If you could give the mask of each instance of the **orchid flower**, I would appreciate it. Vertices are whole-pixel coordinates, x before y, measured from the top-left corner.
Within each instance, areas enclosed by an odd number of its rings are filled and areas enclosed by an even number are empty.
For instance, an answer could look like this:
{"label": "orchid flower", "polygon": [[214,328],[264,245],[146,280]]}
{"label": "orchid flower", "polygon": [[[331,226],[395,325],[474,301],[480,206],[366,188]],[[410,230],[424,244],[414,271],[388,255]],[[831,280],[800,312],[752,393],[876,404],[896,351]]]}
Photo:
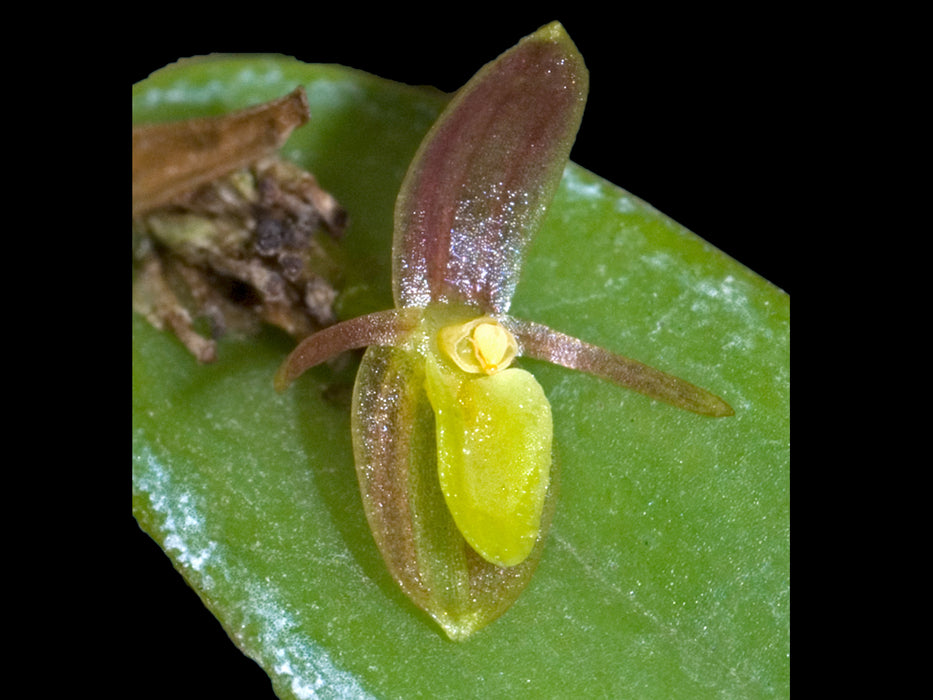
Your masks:
{"label": "orchid flower", "polygon": [[276,387],[281,391],[304,371],[344,351],[367,347],[357,374],[352,405],[352,433],[357,472],[367,519],[389,571],[412,601],[435,619],[452,639],[464,639],[500,616],[526,587],[537,564],[554,507],[551,408],[545,393],[532,374],[516,365],[520,357],[530,357],[588,373],[706,417],[732,415],[732,408],[713,394],[636,361],[508,313],[525,252],[559,184],[581,120],[588,89],[588,73],[578,51],[560,24],[552,23],[539,30],[481,69],[455,96],[424,139],[409,168],[396,203],[393,248],[393,289],[395,308],[344,321],[309,336],[296,347],[276,374]]}

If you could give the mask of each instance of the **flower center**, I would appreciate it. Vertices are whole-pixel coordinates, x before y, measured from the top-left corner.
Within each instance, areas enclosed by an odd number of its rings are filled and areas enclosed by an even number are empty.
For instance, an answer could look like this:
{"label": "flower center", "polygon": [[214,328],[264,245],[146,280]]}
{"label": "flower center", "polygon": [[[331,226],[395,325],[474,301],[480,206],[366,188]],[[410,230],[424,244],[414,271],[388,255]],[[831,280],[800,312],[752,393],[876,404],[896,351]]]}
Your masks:
{"label": "flower center", "polygon": [[494,374],[508,367],[517,354],[518,347],[514,336],[495,319],[488,317],[482,317],[462,324],[453,325],[442,328],[438,335],[438,345],[459,368],[470,373]]}

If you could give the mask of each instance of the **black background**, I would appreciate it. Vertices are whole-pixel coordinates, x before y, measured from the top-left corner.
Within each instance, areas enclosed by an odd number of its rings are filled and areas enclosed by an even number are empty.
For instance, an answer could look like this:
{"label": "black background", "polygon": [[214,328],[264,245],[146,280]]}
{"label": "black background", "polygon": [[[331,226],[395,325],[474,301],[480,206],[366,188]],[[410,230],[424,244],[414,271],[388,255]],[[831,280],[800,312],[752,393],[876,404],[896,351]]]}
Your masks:
{"label": "black background", "polygon": [[[620,10],[595,12],[590,8],[555,11],[531,10],[509,13],[506,5],[414,11],[398,8],[384,15],[356,8],[320,15],[310,3],[302,11],[252,7],[234,14],[230,8],[204,24],[183,13],[146,21],[117,67],[127,86],[180,57],[217,52],[285,53],[309,62],[340,63],[406,83],[432,85],[451,92],[467,81],[474,71],[544,23],[561,20],[586,60],[591,79],[587,109],[572,155],[574,161],[640,197],[788,292],[792,285],[789,260],[799,231],[786,226],[798,198],[789,175],[792,126],[803,109],[794,95],[791,65],[794,45],[771,33],[768,17],[696,15],[640,12],[623,5]],[[130,622],[128,645],[134,690],[125,697],[188,697],[272,698],[270,682],[263,671],[239,652],[156,545],[131,522],[127,526],[132,595],[123,613]],[[259,16],[260,10],[277,16]]]}

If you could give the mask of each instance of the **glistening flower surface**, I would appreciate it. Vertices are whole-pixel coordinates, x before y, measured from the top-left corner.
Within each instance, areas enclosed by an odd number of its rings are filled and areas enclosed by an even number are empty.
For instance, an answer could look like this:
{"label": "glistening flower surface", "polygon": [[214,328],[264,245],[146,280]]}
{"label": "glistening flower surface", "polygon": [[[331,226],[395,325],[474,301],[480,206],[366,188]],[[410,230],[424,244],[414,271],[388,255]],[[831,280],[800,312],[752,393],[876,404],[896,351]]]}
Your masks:
{"label": "glistening flower surface", "polygon": [[647,366],[508,313],[525,252],[558,185],[582,116],[589,79],[581,56],[559,23],[541,29],[480,70],[455,96],[422,143],[408,171],[396,204],[393,252],[393,290],[396,308],[346,321],[306,338],[290,355],[275,378],[280,390],[307,369],[344,350],[368,346],[357,375],[352,411],[354,452],[366,517],[387,566],[408,596],[456,639],[464,639],[502,614],[525,588],[537,564],[554,507],[551,458],[552,428],[550,404],[532,374],[511,364],[516,357],[529,356],[587,372],[685,409],[709,416],[732,415],[731,407],[709,392]]}

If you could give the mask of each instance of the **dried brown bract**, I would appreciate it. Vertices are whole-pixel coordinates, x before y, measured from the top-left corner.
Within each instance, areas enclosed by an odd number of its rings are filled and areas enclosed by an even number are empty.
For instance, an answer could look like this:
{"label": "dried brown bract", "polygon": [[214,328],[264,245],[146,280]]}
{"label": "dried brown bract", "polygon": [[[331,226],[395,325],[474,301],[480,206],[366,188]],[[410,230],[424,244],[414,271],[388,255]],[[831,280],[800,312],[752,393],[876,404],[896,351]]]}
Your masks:
{"label": "dried brown bract", "polygon": [[299,339],[336,321],[332,308],[339,272],[333,243],[344,231],[347,216],[335,199],[320,187],[313,175],[274,154],[294,128],[308,121],[307,104],[301,88],[286,97],[226,116],[134,128],[133,175],[134,308],[157,328],[173,331],[199,361],[210,362],[216,358],[215,339],[228,331],[253,332],[261,322],[272,324]]}

